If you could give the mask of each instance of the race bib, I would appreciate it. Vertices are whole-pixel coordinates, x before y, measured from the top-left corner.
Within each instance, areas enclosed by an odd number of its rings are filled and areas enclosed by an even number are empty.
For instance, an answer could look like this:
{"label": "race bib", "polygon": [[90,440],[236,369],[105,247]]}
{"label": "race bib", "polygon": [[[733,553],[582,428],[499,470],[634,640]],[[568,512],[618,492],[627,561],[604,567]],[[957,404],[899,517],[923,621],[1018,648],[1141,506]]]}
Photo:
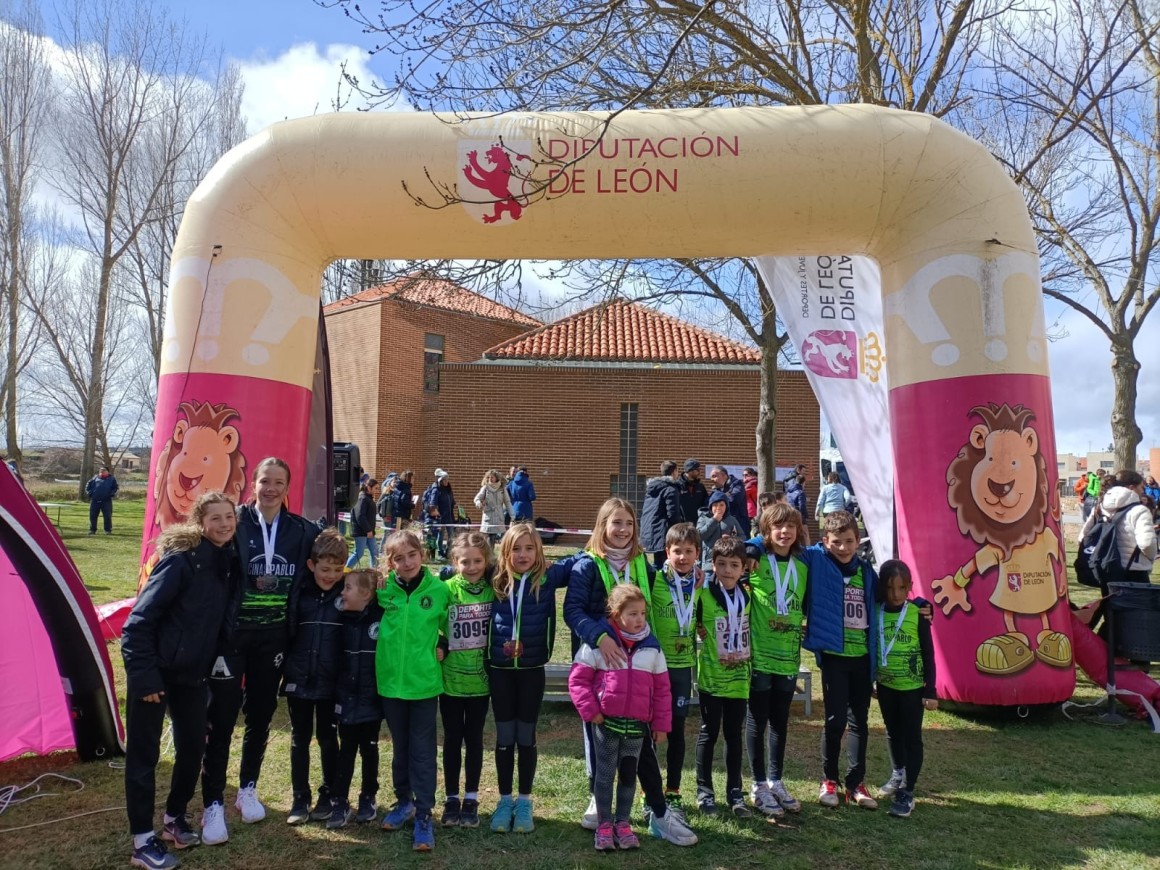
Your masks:
{"label": "race bib", "polygon": [[455,605],[450,608],[448,630],[448,647],[450,651],[481,649],[485,647],[487,642],[488,626],[491,614],[491,603],[477,604]]}
{"label": "race bib", "polygon": [[849,585],[844,587],[844,628],[849,629],[863,630],[868,629],[868,616],[865,601],[865,594],[863,589]]}
{"label": "race bib", "polygon": [[717,655],[719,663],[726,665],[741,663],[750,660],[750,627],[748,613],[741,616],[741,626],[738,635],[738,643],[734,646],[730,644],[731,637],[728,618],[723,616],[715,619],[715,628]]}

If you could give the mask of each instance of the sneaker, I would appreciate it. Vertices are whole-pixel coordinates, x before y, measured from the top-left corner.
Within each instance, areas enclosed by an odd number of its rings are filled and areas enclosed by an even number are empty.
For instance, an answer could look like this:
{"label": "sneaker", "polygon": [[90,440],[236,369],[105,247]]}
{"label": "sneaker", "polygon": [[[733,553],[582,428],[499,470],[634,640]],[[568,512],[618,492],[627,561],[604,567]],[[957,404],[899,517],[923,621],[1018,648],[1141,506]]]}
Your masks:
{"label": "sneaker", "polygon": [[249,824],[260,822],[265,818],[266,812],[265,808],[257,796],[255,782],[250,784],[238,790],[235,806],[241,813],[243,822]]}
{"label": "sneaker", "polygon": [[667,811],[670,814],[675,814],[676,818],[684,825],[688,826],[686,811],[683,805],[682,799],[680,793],[666,793],[665,797],[666,801]]}
{"label": "sneaker", "polygon": [[712,794],[699,794],[697,798],[697,807],[700,813],[707,815],[717,815],[717,806],[715,802],[715,796]]}
{"label": "sneaker", "polygon": [[500,796],[500,800],[492,814],[490,824],[490,828],[492,832],[501,833],[508,833],[511,829],[513,820],[514,802],[510,795]]}
{"label": "sneaker", "polygon": [[478,800],[474,799],[464,799],[462,803],[459,819],[460,826],[473,828],[478,827],[479,823],[478,806],[479,808]]}
{"label": "sneaker", "polygon": [[201,823],[202,829],[201,842],[206,845],[216,845],[226,842],[229,838],[225,819],[224,808],[220,802],[215,802],[204,809]]}
{"label": "sneaker", "polygon": [[905,769],[896,769],[892,771],[890,779],[879,788],[880,797],[892,797],[898,789],[902,788],[905,783]]}
{"label": "sneaker", "polygon": [[530,833],[534,831],[535,827],[533,817],[533,804],[530,798],[517,797],[514,804],[512,831],[516,833]]}
{"label": "sneaker", "polygon": [[598,814],[595,797],[590,795],[590,800],[582,818],[581,825],[584,830],[596,831],[599,827]]}
{"label": "sneaker", "polygon": [[309,817],[311,821],[328,821],[331,817],[333,808],[333,804],[332,800],[327,792],[321,791],[314,807],[310,812]]}
{"label": "sneaker", "polygon": [[179,866],[180,864],[176,857],[170,854],[163,843],[155,836],[151,836],[145,845],[139,848],[134,848],[130,865],[148,870],[170,870]]}
{"label": "sneaker", "polygon": [[345,801],[336,800],[332,802],[331,813],[326,822],[326,828],[329,830],[337,830],[346,827],[352,815],[349,803]]}
{"label": "sneaker", "polygon": [[862,809],[874,810],[878,808],[878,802],[871,796],[863,783],[859,783],[856,787],[847,789],[846,798],[848,803],[852,802]]}
{"label": "sneaker", "polygon": [[288,825],[295,826],[303,824],[310,820],[311,812],[308,798],[295,797],[292,803],[292,806],[286,820]]}
{"label": "sneaker", "polygon": [[771,780],[768,784],[771,793],[785,811],[793,813],[797,813],[801,811],[801,803],[794,797],[789,792],[782,780]]}
{"label": "sneaker", "polygon": [[385,814],[382,820],[381,826],[383,830],[392,831],[401,829],[405,824],[415,818],[416,812],[415,804],[411,801],[401,802],[395,803],[390,811]]}
{"label": "sneaker", "polygon": [[906,818],[912,814],[915,803],[913,793],[908,791],[903,788],[898,788],[895,793],[888,814],[895,817]]}
{"label": "sneaker", "polygon": [[653,837],[664,840],[676,846],[685,847],[695,845],[698,841],[697,836],[684,821],[678,818],[675,813],[667,812],[664,817],[658,819],[654,814],[649,825],[649,832]]}
{"label": "sneaker", "polygon": [[164,823],[161,839],[173,844],[174,849],[179,850],[199,845],[201,841],[200,835],[192,827],[188,814],[183,814],[174,818],[172,822]]}
{"label": "sneaker", "polygon": [[730,792],[728,796],[728,804],[733,815],[738,818],[750,818],[753,814],[752,810],[745,804],[743,793],[740,789],[735,789]]}
{"label": "sneaker", "polygon": [[778,818],[784,815],[784,810],[772,793],[767,783],[755,783],[751,789],[751,799],[755,808],[764,815],[771,818]]}
{"label": "sneaker", "polygon": [[594,839],[594,848],[598,851],[613,851],[616,847],[614,836],[614,825],[610,822],[605,822],[597,826]]}
{"label": "sneaker", "polygon": [[450,797],[446,799],[441,819],[441,825],[445,827],[453,827],[461,825],[461,803],[459,797]]}
{"label": "sneaker", "polygon": [[838,793],[836,781],[827,779],[821,782],[819,797],[819,803],[823,806],[832,808],[838,806],[840,801]]}
{"label": "sneaker", "polygon": [[435,844],[434,829],[431,815],[429,813],[421,817],[416,817],[414,825],[412,851],[429,852],[433,850]]}
{"label": "sneaker", "polygon": [[623,850],[636,849],[640,847],[639,839],[633,831],[628,821],[619,821],[614,823],[613,828],[613,837],[616,847]]}
{"label": "sneaker", "polygon": [[377,808],[373,797],[366,795],[360,795],[359,800],[357,814],[355,817],[357,822],[362,824],[374,821],[377,815]]}

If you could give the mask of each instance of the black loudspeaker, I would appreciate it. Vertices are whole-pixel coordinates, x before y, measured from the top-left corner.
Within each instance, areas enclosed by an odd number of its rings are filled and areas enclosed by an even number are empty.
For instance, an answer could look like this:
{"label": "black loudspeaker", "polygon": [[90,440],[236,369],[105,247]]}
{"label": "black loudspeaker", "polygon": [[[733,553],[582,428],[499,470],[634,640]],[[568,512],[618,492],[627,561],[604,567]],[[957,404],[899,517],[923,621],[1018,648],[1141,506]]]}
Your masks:
{"label": "black loudspeaker", "polygon": [[349,510],[357,498],[359,487],[359,481],[363,471],[360,460],[360,451],[357,444],[346,442],[334,442],[333,449],[334,502],[336,512]]}

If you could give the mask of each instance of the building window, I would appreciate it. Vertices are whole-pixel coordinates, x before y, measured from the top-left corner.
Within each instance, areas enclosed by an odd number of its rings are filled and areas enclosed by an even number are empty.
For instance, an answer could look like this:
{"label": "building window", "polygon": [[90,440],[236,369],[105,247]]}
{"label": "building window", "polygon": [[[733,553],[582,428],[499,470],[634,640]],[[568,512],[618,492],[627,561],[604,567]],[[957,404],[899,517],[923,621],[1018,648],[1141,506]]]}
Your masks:
{"label": "building window", "polygon": [[639,516],[642,506],[645,493],[646,477],[637,473],[638,403],[625,403],[621,405],[619,436],[619,473],[612,476],[610,483],[610,495],[621,498],[633,504]]}
{"label": "building window", "polygon": [[1101,460],[1099,464],[1101,468],[1109,469],[1114,467],[1114,460]]}
{"label": "building window", "polygon": [[427,392],[439,392],[439,366],[443,360],[444,344],[444,336],[435,334],[426,334],[424,344],[423,388]]}

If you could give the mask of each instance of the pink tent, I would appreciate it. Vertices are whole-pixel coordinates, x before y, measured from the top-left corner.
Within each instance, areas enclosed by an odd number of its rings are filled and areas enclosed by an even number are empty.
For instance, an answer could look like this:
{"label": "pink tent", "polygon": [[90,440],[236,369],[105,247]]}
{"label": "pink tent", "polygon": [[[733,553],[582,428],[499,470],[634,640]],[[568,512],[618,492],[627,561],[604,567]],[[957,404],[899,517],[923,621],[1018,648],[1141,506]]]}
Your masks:
{"label": "pink tent", "polygon": [[0,761],[28,752],[43,753],[75,747],[83,760],[121,753],[124,745],[110,661],[95,610],[77,570],[51,522],[18,480],[0,463],[0,585],[0,700]]}

